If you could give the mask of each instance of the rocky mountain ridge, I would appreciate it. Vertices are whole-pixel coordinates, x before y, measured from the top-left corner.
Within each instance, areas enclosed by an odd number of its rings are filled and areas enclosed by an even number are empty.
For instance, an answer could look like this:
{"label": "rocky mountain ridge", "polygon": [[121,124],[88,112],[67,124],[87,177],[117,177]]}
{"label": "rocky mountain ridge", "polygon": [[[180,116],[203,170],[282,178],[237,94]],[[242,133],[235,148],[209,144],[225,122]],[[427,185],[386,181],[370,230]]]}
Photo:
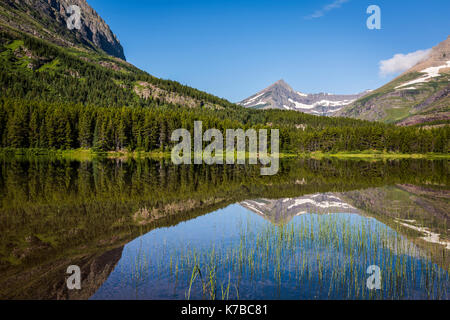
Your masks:
{"label": "rocky mountain ridge", "polygon": [[244,107],[262,109],[274,109],[293,110],[315,115],[330,116],[334,114],[346,106],[357,100],[359,98],[370,92],[366,91],[362,93],[351,95],[334,94],[326,93],[308,94],[293,90],[284,80],[280,80],[272,85],[256,94],[238,103]]}
{"label": "rocky mountain ridge", "polygon": [[409,125],[421,125],[429,123],[438,124],[446,124],[450,119],[450,35],[445,41],[432,48],[426,59],[418,63],[413,67],[382,87],[361,98],[353,103],[338,111],[335,115],[374,121],[380,121],[404,126]]}

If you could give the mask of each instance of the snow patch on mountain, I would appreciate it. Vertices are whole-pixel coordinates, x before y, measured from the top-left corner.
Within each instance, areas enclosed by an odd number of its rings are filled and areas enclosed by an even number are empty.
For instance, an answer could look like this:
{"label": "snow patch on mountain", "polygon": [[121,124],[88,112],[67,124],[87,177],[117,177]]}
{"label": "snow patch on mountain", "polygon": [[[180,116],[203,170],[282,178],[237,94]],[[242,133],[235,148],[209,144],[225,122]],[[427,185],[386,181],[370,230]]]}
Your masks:
{"label": "snow patch on mountain", "polygon": [[259,94],[252,98],[248,99],[249,100],[245,103],[247,104],[251,104],[257,99],[263,95],[264,95],[264,93],[260,93],[262,94]]}
{"label": "snow patch on mountain", "polygon": [[420,72],[425,74],[425,75],[417,79],[408,82],[396,87],[396,89],[401,89],[399,88],[405,87],[416,84],[421,83],[428,82],[430,79],[441,76],[440,71],[442,69],[450,68],[450,61],[447,61],[446,64],[439,66],[426,68]]}

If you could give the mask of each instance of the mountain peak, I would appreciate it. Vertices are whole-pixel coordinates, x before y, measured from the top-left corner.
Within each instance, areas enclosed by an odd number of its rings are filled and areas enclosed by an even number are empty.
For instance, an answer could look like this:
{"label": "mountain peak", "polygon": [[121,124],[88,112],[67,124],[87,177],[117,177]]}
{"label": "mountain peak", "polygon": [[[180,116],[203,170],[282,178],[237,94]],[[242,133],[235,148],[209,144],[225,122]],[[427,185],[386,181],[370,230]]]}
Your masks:
{"label": "mountain peak", "polygon": [[281,87],[288,90],[293,91],[295,91],[290,87],[291,86],[282,79],[280,79],[271,86],[269,87]]}
{"label": "mountain peak", "polygon": [[432,67],[436,67],[446,65],[447,61],[450,61],[450,36],[448,36],[446,40],[443,41],[431,49],[430,53],[425,60],[419,62],[415,66],[408,70],[403,74],[414,72],[422,72],[426,69]]}
{"label": "mountain peak", "polygon": [[367,91],[359,94],[351,95],[337,95],[324,93],[314,94],[307,94],[296,91],[282,79],[265,89],[239,103],[241,105],[248,108],[267,109],[274,109],[293,110],[316,115],[332,115],[343,107],[351,103],[357,99],[368,93]]}

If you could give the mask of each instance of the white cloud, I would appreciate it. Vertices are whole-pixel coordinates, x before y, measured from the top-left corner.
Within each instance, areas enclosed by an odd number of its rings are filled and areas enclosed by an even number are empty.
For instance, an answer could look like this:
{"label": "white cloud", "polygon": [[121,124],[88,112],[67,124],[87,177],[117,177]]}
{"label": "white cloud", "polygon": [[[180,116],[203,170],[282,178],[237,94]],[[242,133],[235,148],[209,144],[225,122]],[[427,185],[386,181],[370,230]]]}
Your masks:
{"label": "white cloud", "polygon": [[305,17],[307,19],[312,19],[319,18],[323,16],[328,12],[332,10],[340,8],[343,4],[350,1],[351,0],[335,0],[335,1],[314,12],[314,13],[310,15]]}
{"label": "white cloud", "polygon": [[419,50],[411,53],[405,54],[395,54],[391,59],[385,60],[380,61],[380,75],[385,76],[391,74],[400,73],[406,71],[411,68],[418,63],[424,60],[428,57],[431,52],[431,48],[426,50]]}

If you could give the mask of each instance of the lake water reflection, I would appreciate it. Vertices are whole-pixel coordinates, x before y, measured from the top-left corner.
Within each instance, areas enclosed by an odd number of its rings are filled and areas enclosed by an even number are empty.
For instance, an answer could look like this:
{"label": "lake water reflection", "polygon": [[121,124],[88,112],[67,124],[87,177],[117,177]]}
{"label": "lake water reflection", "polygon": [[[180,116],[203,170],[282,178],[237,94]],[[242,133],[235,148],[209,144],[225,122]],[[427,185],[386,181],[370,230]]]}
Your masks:
{"label": "lake water reflection", "polygon": [[[0,240],[0,298],[83,299],[449,299],[449,239],[447,226],[450,199],[447,161],[402,160],[394,161],[348,161],[307,159],[282,161],[280,173],[273,177],[260,177],[258,168],[241,166],[174,166],[164,161],[142,160],[100,160],[83,162],[43,158],[23,159],[2,159],[0,182],[1,195]],[[80,265],[82,272],[82,291],[68,291],[65,285],[67,265]],[[377,265],[381,272],[381,289],[369,291],[367,267]]]}

